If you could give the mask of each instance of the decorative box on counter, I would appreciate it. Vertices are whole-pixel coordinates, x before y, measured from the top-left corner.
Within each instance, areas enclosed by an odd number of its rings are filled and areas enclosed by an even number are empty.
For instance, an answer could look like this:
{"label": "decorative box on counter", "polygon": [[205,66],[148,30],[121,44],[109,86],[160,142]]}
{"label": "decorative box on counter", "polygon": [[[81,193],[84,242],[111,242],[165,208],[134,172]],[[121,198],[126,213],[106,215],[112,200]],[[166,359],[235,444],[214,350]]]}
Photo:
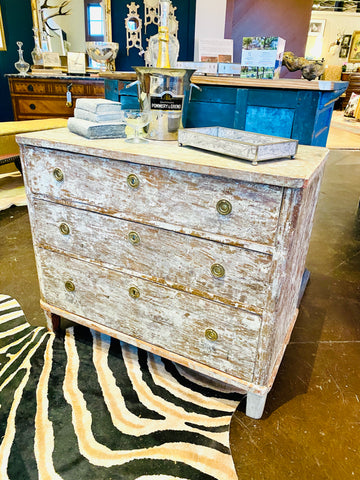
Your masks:
{"label": "decorative box on counter", "polygon": [[241,73],[241,64],[231,63],[218,63],[218,74],[223,75],[240,75]]}
{"label": "decorative box on counter", "polygon": [[211,74],[216,75],[218,70],[218,63],[212,62],[177,62],[177,68],[194,69],[196,70],[195,74]]}

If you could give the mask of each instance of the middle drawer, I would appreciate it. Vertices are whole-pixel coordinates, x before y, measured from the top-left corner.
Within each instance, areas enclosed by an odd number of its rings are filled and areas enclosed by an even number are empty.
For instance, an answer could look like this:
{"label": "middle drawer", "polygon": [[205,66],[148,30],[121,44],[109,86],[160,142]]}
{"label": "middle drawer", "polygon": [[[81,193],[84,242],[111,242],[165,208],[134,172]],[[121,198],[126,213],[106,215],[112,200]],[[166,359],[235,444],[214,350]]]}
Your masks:
{"label": "middle drawer", "polygon": [[37,199],[34,199],[32,213],[34,224],[38,226],[33,232],[35,245],[70,254],[76,257],[89,259],[127,273],[174,288],[227,304],[245,308],[251,311],[258,311],[264,307],[269,286],[269,275],[272,257],[268,255],[154,227],[119,219],[109,216]]}

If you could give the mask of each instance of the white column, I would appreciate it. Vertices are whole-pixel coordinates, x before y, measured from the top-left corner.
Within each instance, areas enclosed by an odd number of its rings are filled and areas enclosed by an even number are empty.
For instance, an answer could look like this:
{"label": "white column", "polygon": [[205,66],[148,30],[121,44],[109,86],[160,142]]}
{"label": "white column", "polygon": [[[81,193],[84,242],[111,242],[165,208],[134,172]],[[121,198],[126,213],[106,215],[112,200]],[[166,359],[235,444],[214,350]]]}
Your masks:
{"label": "white column", "polygon": [[196,5],[195,35],[194,56],[194,61],[199,61],[199,55],[198,42],[199,38],[208,39],[224,39],[226,8],[227,0],[197,0]]}

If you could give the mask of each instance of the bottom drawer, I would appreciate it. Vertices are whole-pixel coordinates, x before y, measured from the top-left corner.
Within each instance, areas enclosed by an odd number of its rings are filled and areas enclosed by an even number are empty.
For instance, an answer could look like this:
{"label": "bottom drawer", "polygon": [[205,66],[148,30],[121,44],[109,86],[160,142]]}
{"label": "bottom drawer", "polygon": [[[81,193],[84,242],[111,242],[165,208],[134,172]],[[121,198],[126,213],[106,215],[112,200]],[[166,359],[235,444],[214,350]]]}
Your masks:
{"label": "bottom drawer", "polygon": [[66,96],[63,97],[45,97],[19,98],[16,99],[17,109],[18,115],[49,115],[47,116],[55,115],[68,117],[73,115],[74,108],[75,102],[72,107],[66,107]]}
{"label": "bottom drawer", "polygon": [[[257,315],[232,307],[225,306],[205,299],[96,265],[42,249],[37,247],[37,259],[40,283],[43,299],[49,304],[121,332],[209,366],[247,381],[252,381],[253,369],[261,318]],[[211,340],[205,337],[205,331],[208,336],[212,333],[217,339]]]}

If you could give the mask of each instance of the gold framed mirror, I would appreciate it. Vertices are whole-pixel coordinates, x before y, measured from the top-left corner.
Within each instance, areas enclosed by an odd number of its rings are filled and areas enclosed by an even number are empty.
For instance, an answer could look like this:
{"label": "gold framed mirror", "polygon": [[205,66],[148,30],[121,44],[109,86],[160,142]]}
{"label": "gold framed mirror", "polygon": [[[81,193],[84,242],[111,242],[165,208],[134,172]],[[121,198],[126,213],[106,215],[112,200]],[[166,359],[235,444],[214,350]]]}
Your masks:
{"label": "gold framed mirror", "polygon": [[4,30],[3,24],[1,10],[1,6],[0,9],[0,51],[4,51],[6,50],[6,46]]}
{"label": "gold framed mirror", "polygon": [[[96,12],[94,18],[94,39],[99,40],[99,33],[101,32],[102,40],[108,42],[112,42],[111,13],[111,0],[30,0],[31,4],[34,32],[38,37],[39,43],[43,50],[48,51],[57,52],[60,56],[66,55],[68,51],[77,52],[86,52],[85,42],[89,40],[89,32],[91,27],[87,13],[87,9],[101,10],[100,17]],[[80,24],[84,28],[78,28]]]}

